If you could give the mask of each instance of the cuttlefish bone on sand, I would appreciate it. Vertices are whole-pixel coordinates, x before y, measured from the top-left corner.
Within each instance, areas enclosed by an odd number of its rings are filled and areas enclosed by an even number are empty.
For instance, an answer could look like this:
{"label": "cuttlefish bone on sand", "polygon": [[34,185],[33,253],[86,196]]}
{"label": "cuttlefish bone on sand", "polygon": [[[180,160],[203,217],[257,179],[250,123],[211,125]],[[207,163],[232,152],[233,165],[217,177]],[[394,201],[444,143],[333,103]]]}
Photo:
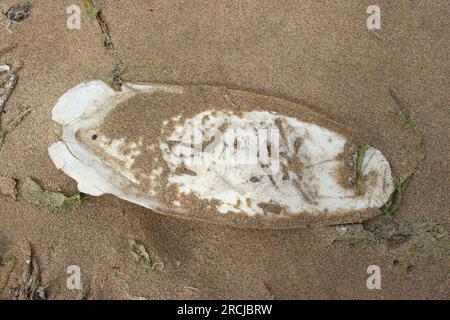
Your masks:
{"label": "cuttlefish bone on sand", "polygon": [[222,87],[202,86],[183,86],[156,84],[124,84],[121,91],[115,91],[101,81],[91,81],[71,89],[60,98],[53,110],[52,118],[62,128],[60,136],[49,146],[49,154],[56,166],[77,182],[79,191],[95,196],[111,194],[159,213],[193,219],[244,227],[265,228],[292,228],[304,225],[360,222],[377,214],[377,210],[388,200],[393,188],[390,165],[380,151],[372,147],[365,149],[359,168],[356,163],[359,147],[354,130],[336,123],[301,105],[277,98]]}

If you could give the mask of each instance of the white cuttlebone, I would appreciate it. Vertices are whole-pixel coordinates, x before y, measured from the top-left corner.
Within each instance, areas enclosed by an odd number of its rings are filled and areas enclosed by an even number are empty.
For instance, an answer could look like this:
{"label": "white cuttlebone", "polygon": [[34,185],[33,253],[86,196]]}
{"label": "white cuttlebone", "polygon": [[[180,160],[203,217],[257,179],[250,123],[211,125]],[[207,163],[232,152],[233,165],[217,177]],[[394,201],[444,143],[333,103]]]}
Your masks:
{"label": "white cuttlebone", "polygon": [[52,112],[52,119],[63,126],[63,138],[49,147],[49,154],[58,169],[77,181],[79,191],[90,195],[97,196],[104,194],[113,194],[125,200],[156,210],[173,210],[180,213],[185,213],[182,208],[169,208],[152,198],[141,194],[133,188],[129,188],[129,193],[125,194],[121,191],[121,187],[129,184],[125,177],[114,174],[113,170],[104,165],[101,159],[96,156],[84,145],[76,139],[76,133],[79,129],[96,127],[115,106],[140,92],[150,93],[159,91],[168,92],[177,91],[180,87],[144,86],[131,84],[123,86],[122,91],[115,91],[102,81],[93,81],[81,84],[65,93],[58,101]]}
{"label": "white cuttlebone", "polygon": [[[172,147],[175,152],[170,152],[166,143],[161,143],[161,149],[165,160],[171,169],[170,183],[178,185],[178,189],[181,194],[194,193],[197,197],[207,200],[220,200],[218,209],[221,213],[232,212],[243,212],[251,216],[265,211],[257,204],[268,203],[278,205],[292,213],[310,212],[331,213],[341,211],[349,211],[380,207],[387,201],[393,189],[390,167],[384,156],[377,149],[369,148],[363,160],[363,175],[367,175],[370,171],[376,171],[378,179],[373,188],[366,181],[366,191],[363,197],[356,197],[355,191],[341,187],[337,180],[336,173],[343,161],[336,158],[344,151],[346,140],[343,136],[317,125],[303,122],[294,118],[258,111],[246,112],[239,116],[235,115],[230,112],[217,112],[205,111],[188,120],[182,125],[176,126],[168,141],[180,143]],[[251,176],[261,176],[262,171],[260,163],[238,165],[222,160],[225,153],[203,152],[195,162],[189,157],[178,157],[178,153],[194,154],[193,150],[186,150],[189,138],[194,130],[207,131],[216,131],[226,123],[228,129],[246,128],[255,131],[258,126],[275,127],[275,120],[281,120],[285,134],[285,141],[281,137],[280,152],[292,157],[295,153],[294,143],[297,138],[303,139],[298,154],[302,167],[302,179],[298,179],[296,173],[289,169],[289,179],[283,181],[283,171],[272,173],[272,180],[265,175],[260,182],[255,183],[250,181]],[[175,174],[178,167],[184,167],[196,174]],[[218,147],[220,151],[228,148],[223,138]],[[303,194],[313,191],[316,199],[310,199]],[[251,199],[251,206],[248,205],[246,199]],[[296,182],[300,184],[300,188],[296,187]],[[280,162],[284,161],[280,156]]]}
{"label": "white cuttlebone", "polygon": [[[178,213],[187,213],[186,209],[179,207],[182,194],[194,193],[199,199],[220,201],[219,212],[242,212],[252,216],[263,212],[262,208],[258,207],[258,203],[269,203],[279,205],[292,214],[303,212],[330,214],[337,211],[348,211],[379,207],[387,201],[394,188],[389,164],[379,150],[369,147],[363,160],[362,175],[368,175],[372,170],[377,173],[378,179],[372,187],[366,182],[366,193],[360,197],[355,197],[354,191],[342,188],[334,174],[341,162],[335,158],[343,152],[346,141],[345,137],[320,126],[273,113],[260,111],[246,112],[239,116],[229,112],[217,112],[205,111],[188,120],[182,125],[176,124],[171,135],[162,137],[160,148],[167,166],[170,170],[169,182],[179,186],[179,199],[173,199],[174,207],[168,207],[155,200],[153,190],[146,194],[129,187],[134,176],[129,167],[134,159],[126,158],[127,166],[114,171],[84,145],[75,138],[78,130],[97,127],[114,107],[139,93],[165,92],[175,94],[183,94],[183,88],[179,86],[125,84],[121,92],[114,91],[102,81],[92,81],[78,86],[70,90],[59,99],[52,113],[53,120],[63,125],[63,139],[49,147],[49,153],[56,166],[78,182],[79,191],[92,195],[111,194],[145,207],[161,211],[172,210]],[[274,127],[277,119],[282,121],[284,130],[287,134],[284,141],[280,144],[280,151],[293,157],[295,140],[300,137],[303,142],[298,152],[303,168],[301,182],[292,170],[289,171],[289,179],[284,181],[280,172],[271,176],[272,182],[259,164],[235,165],[219,162],[216,156],[206,152],[201,155],[207,160],[201,163],[187,162],[169,150],[168,142],[180,142],[173,150],[185,148],[183,136],[195,127],[201,127],[205,130],[219,129],[225,122],[232,128],[247,128],[253,131],[261,127]],[[174,173],[181,164],[198,175],[178,175]],[[150,182],[156,181],[160,172],[159,168],[148,174]],[[250,178],[255,175],[263,176],[260,183],[250,182]],[[306,201],[305,194],[313,190],[313,201]],[[116,148],[108,151],[112,155],[121,157]],[[166,120],[163,125],[179,119]],[[207,121],[202,121],[205,115],[209,115]],[[299,181],[300,189],[293,183]],[[281,158],[280,162],[285,163],[286,159]],[[246,199],[252,199],[249,206]],[[278,186],[273,187],[272,181]]]}

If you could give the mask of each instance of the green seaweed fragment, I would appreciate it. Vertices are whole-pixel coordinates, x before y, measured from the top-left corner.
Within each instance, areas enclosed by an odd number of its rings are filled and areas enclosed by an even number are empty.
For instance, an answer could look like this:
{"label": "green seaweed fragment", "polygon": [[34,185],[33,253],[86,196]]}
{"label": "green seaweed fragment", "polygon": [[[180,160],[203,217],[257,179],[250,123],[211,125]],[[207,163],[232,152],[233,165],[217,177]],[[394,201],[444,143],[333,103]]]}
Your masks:
{"label": "green seaweed fragment", "polygon": [[84,4],[87,14],[95,21],[103,35],[103,46],[104,48],[109,50],[114,48],[108,27],[103,18],[102,13],[100,7],[95,4],[92,0],[84,0]]}
{"label": "green seaweed fragment", "polygon": [[395,91],[391,88],[390,93],[397,104],[399,109],[395,114],[403,120],[406,127],[411,133],[416,140],[415,150],[420,157],[417,161],[414,167],[406,177],[402,179],[398,179],[395,183],[395,188],[388,201],[381,209],[382,214],[389,218],[393,218],[400,208],[405,191],[416,173],[419,170],[426,159],[426,141],[422,132],[418,127],[415,121],[412,117],[406,105],[400,99]]}
{"label": "green seaweed fragment", "polygon": [[412,133],[416,140],[416,150],[419,154],[420,158],[417,163],[414,170],[416,171],[420,169],[420,167],[426,158],[426,141],[424,136],[422,132],[411,115],[406,105],[398,96],[395,90],[390,89],[390,93],[392,97],[398,105],[399,109],[395,114],[400,118],[401,118],[404,123],[405,127]]}
{"label": "green seaweed fragment", "polygon": [[[400,208],[407,188],[427,157],[425,137],[410,114],[406,106],[392,89],[390,93],[398,105],[399,109],[396,114],[403,122],[406,128],[415,140],[415,150],[418,156],[416,164],[412,167],[407,175],[400,179],[396,179],[393,191],[385,205],[380,208],[380,215],[365,222],[360,230],[349,230],[332,239],[332,243],[342,243],[350,246],[359,245],[367,246],[383,243],[387,245],[397,245],[409,242],[408,247],[402,247],[402,258],[405,277],[409,278],[425,253],[428,264],[434,264],[441,263],[447,270],[444,260],[450,258],[450,235],[442,224],[433,222],[413,223],[396,223],[394,218]],[[356,174],[360,173],[362,168],[362,161],[366,148],[363,144],[359,151],[356,166]],[[444,272],[446,278],[450,275],[450,271]]]}
{"label": "green seaweed fragment", "polygon": [[407,187],[413,178],[415,171],[411,172],[406,178],[397,180],[394,186],[394,190],[389,199],[381,208],[381,212],[388,217],[391,218],[397,213],[400,208],[405,191]]}
{"label": "green seaweed fragment", "polygon": [[160,262],[153,263],[146,249],[142,243],[134,239],[130,239],[130,241],[131,253],[136,260],[138,262],[142,263],[147,270],[154,271],[155,269],[158,265],[163,269],[164,267],[164,263]]}
{"label": "green seaweed fragment", "polygon": [[19,191],[22,198],[31,203],[39,207],[40,210],[47,213],[58,213],[65,212],[71,210],[75,206],[81,204],[87,195],[79,192],[74,194],[70,196],[66,196],[60,192],[52,192],[43,190],[34,180],[30,178],[26,178]]}
{"label": "green seaweed fragment", "polygon": [[113,80],[106,80],[106,84],[113,90],[117,92],[120,92],[122,90],[122,86]]}

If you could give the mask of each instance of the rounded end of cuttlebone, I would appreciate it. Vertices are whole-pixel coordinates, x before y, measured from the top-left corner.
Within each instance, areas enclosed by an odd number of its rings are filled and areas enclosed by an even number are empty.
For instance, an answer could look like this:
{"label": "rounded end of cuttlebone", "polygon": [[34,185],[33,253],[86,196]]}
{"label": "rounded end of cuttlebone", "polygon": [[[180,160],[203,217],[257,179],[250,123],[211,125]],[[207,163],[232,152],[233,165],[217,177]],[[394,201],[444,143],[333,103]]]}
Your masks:
{"label": "rounded end of cuttlebone", "polygon": [[105,83],[99,80],[89,82],[83,83],[67,91],[57,102],[52,112],[52,119],[58,123],[63,125],[67,125],[84,114],[86,113],[86,111],[94,106],[103,99],[110,98],[117,93]]}
{"label": "rounded end of cuttlebone", "polygon": [[103,192],[102,186],[96,184],[102,184],[102,179],[97,178],[97,173],[93,169],[86,166],[80,161],[73,156],[63,142],[56,142],[48,148],[49,155],[57,168],[73,179],[77,181],[78,185],[78,190],[83,193],[94,196],[99,196],[105,193]]}

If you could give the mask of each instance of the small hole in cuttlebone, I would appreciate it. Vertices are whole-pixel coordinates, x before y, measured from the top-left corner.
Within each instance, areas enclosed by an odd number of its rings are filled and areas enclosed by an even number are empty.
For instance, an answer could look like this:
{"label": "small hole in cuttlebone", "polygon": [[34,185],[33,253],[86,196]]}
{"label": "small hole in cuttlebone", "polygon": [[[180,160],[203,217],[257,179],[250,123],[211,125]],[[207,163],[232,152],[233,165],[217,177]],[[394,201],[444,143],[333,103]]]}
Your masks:
{"label": "small hole in cuttlebone", "polygon": [[93,134],[91,138],[92,140],[96,140],[98,136],[96,135],[98,134]]}

